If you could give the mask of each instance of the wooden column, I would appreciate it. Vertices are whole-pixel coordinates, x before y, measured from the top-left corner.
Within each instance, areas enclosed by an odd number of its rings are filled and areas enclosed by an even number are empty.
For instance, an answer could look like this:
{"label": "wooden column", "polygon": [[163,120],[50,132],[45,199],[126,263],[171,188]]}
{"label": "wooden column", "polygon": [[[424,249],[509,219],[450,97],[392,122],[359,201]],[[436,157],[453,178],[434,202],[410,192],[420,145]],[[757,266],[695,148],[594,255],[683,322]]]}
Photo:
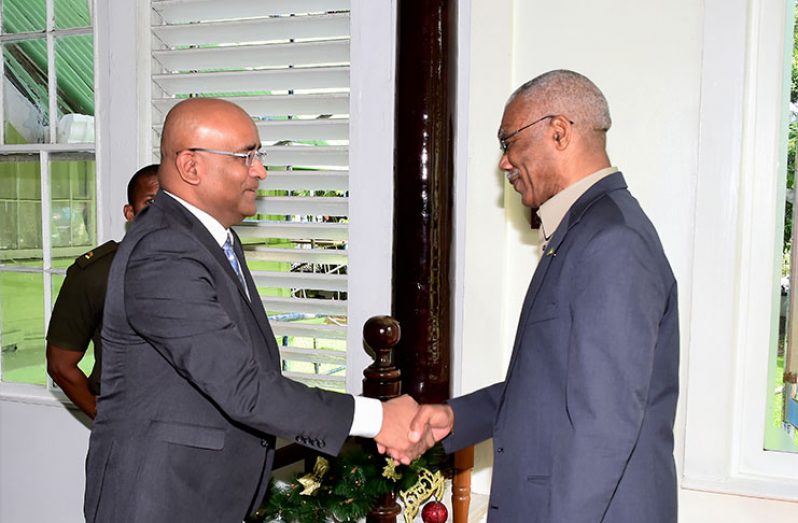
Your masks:
{"label": "wooden column", "polygon": [[396,74],[393,275],[393,316],[401,323],[403,333],[397,360],[402,373],[403,390],[421,403],[436,403],[448,399],[450,392],[451,317],[450,308],[450,259],[452,231],[453,139],[455,99],[456,29],[456,0],[398,0]]}
{"label": "wooden column", "polygon": [[[394,222],[393,263],[393,316],[401,323],[403,333],[397,360],[402,373],[403,390],[421,403],[441,403],[450,397],[451,329],[450,284],[454,163],[454,130],[456,99],[457,0],[397,0],[397,67],[395,121]],[[466,523],[470,498],[470,471],[473,466],[473,449],[467,449],[456,456],[453,484],[454,521]]]}

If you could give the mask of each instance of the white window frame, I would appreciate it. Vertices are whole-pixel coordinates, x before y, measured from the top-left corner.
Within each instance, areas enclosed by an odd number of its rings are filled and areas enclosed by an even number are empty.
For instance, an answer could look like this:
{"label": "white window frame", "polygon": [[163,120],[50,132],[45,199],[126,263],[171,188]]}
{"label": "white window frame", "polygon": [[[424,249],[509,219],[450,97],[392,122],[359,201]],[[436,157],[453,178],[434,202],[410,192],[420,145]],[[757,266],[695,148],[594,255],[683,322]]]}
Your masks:
{"label": "white window frame", "polygon": [[[52,268],[51,215],[51,191],[50,156],[54,154],[74,152],[86,152],[96,154],[97,144],[80,144],[56,143],[58,117],[57,112],[57,97],[53,96],[57,86],[55,54],[57,37],[91,34],[96,50],[96,32],[97,20],[92,11],[92,28],[88,30],[84,29],[56,29],[55,24],[55,0],[45,0],[46,14],[44,37],[47,48],[47,57],[49,132],[46,143],[15,144],[5,144],[5,116],[0,117],[0,154],[12,154],[17,153],[38,154],[40,166],[40,178],[42,254],[42,269],[10,268],[0,269],[4,272],[10,272],[42,274],[44,319],[43,329],[46,333],[54,298],[52,294],[53,275],[64,274],[64,270]],[[50,376],[46,376],[46,386],[0,381],[0,395],[8,393],[31,393],[40,397],[42,392],[58,400],[64,400],[65,396],[55,388]],[[26,35],[14,34],[3,34],[0,38],[3,44]],[[4,59],[0,59],[0,80],[5,78]],[[95,200],[97,204],[97,214],[101,213],[98,198],[99,190],[95,184]],[[97,68],[97,51],[93,58],[95,72]],[[0,91],[0,113],[2,113],[2,91]],[[0,358],[0,380],[2,379],[2,358]],[[100,168],[99,161],[96,165],[95,177]],[[95,114],[96,112],[96,77],[95,79]],[[96,231],[99,237],[100,231],[98,222]],[[37,39],[41,39],[41,34],[37,34]]]}
{"label": "white window frame", "polygon": [[396,0],[351,0],[350,151],[349,244],[348,248],[350,273],[357,276],[349,279],[349,327],[347,337],[347,391],[356,395],[362,391],[363,370],[373,362],[363,348],[362,327],[371,316],[391,314],[391,295],[393,227],[394,104],[395,80]]}
{"label": "white window frame", "polygon": [[686,373],[682,388],[686,411],[682,487],[692,489],[798,501],[798,454],[763,450],[767,407],[766,395],[768,376],[777,329],[786,149],[784,143],[789,70],[784,63],[792,54],[792,2],[781,0],[706,0],[705,7],[703,73],[702,77],[692,296],[684,297],[683,326],[689,342],[684,353]]}
{"label": "white window frame", "polygon": [[[137,99],[137,36],[140,30],[141,0],[134,2],[107,2],[94,0],[92,12],[93,21],[95,108],[95,142],[93,146],[82,144],[30,144],[14,146],[0,145],[1,153],[41,151],[43,181],[49,178],[45,160],[47,155],[58,152],[94,151],[96,163],[96,219],[98,244],[113,238],[120,239],[124,233],[124,218],[120,209],[126,200],[126,185],[129,177],[140,165],[139,147],[129,145],[138,143],[138,126],[130,122],[138,122],[138,105],[130,102]],[[0,401],[7,401],[51,405],[63,404],[74,407],[62,392],[54,388],[48,375],[47,386],[19,383],[0,382]],[[54,298],[51,292],[51,275],[45,271],[44,287],[45,297],[45,332]],[[45,232],[50,223],[43,219],[42,231],[43,241],[49,243],[49,235]],[[42,203],[42,217],[48,216],[50,206]],[[55,0],[47,0],[51,10]],[[130,24],[131,19],[139,20],[138,24]],[[49,198],[48,194],[43,194],[43,198]]]}

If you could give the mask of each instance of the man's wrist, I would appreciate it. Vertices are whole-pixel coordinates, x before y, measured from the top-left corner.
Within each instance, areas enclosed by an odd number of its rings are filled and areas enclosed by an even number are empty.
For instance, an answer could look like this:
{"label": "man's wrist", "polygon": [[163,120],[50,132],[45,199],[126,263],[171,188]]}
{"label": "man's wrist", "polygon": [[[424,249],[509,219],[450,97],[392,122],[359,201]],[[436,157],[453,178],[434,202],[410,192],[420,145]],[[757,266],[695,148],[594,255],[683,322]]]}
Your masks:
{"label": "man's wrist", "polygon": [[382,401],[376,399],[359,396],[354,396],[355,405],[353,418],[349,433],[350,436],[357,436],[369,438],[374,438],[380,431],[382,427],[383,415]]}

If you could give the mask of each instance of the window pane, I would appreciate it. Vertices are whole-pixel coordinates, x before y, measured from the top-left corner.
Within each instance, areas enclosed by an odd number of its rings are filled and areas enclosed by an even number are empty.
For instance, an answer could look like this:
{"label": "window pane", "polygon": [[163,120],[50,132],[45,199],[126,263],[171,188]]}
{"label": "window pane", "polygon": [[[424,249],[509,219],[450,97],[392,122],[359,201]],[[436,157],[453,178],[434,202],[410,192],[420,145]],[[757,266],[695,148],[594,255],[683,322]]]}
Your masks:
{"label": "window pane", "polygon": [[96,243],[95,163],[93,155],[88,153],[60,153],[51,155],[50,173],[51,177],[51,231],[53,258],[73,258],[92,248]]}
{"label": "window pane", "polygon": [[90,5],[91,0],[55,0],[54,6],[55,14],[55,25],[56,29],[61,29],[85,27],[91,27]]}
{"label": "window pane", "polygon": [[45,0],[3,0],[2,4],[3,8],[3,33],[14,33],[40,31],[46,30],[46,4]]}
{"label": "window pane", "polygon": [[[798,133],[798,66],[798,49],[794,32],[793,39],[792,82],[789,105],[786,109],[789,115],[789,126],[787,140],[786,200],[784,210],[784,230],[782,254],[778,335],[771,353],[767,387],[767,413],[764,448],[768,450],[798,452],[798,389],[796,385],[798,370],[798,298],[795,294],[798,271],[798,252],[794,249],[798,235],[795,223],[797,208],[795,197],[796,137]],[[798,8],[793,14],[798,20]],[[798,32],[798,25],[793,29]]]}
{"label": "window pane", "polygon": [[2,381],[22,383],[46,384],[45,374],[43,296],[43,273],[31,273],[0,271],[0,333]]}
{"label": "window pane", "polygon": [[56,75],[58,87],[58,143],[94,143],[94,87],[93,64],[93,40],[91,35],[79,35],[60,38],[56,41]]}
{"label": "window pane", "polygon": [[[0,192],[0,265],[9,264],[41,267],[42,254],[41,227],[41,206],[40,169],[39,154],[33,155],[0,155]],[[5,297],[0,293],[0,300]]]}
{"label": "window pane", "polygon": [[47,133],[49,113],[48,107],[47,48],[45,39],[38,39],[4,45],[3,52],[6,78],[9,82],[4,84],[4,123],[6,136],[5,142],[9,144],[30,143],[43,143],[47,141]]}

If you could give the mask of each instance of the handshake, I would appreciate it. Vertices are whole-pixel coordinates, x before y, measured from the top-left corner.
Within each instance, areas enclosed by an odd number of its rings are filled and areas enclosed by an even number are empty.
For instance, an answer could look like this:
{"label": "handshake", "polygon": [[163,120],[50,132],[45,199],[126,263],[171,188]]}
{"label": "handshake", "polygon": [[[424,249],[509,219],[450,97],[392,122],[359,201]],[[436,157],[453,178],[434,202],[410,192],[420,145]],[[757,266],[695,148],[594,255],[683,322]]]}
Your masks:
{"label": "handshake", "polygon": [[454,413],[451,407],[445,404],[433,405],[420,405],[411,397],[406,394],[383,403],[383,420],[381,429],[375,438],[379,452],[383,454],[387,453],[392,458],[406,465],[426,451],[452,431],[454,423]]}

